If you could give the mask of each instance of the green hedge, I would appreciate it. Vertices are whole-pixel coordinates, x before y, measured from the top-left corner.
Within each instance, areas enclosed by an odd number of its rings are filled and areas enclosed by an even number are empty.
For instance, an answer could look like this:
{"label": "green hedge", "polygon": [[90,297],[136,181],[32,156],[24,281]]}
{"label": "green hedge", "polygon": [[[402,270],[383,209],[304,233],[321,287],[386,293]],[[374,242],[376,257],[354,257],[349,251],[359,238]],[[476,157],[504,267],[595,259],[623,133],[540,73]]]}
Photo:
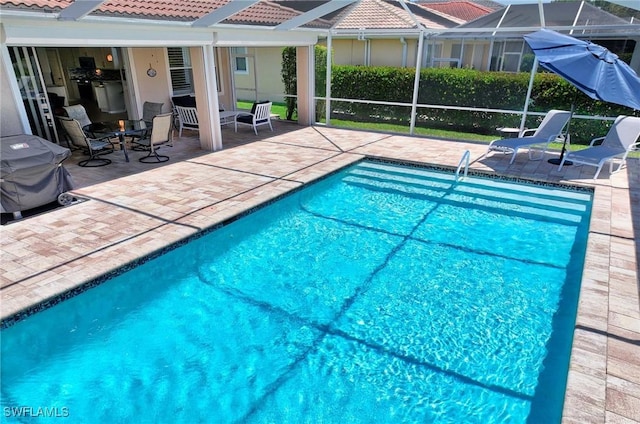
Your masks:
{"label": "green hedge", "polygon": [[[297,53],[295,47],[285,47],[282,52],[282,60],[281,77],[285,87],[285,94],[295,96],[297,93],[297,68],[296,61]],[[315,61],[315,93],[316,97],[324,97],[326,92],[326,83],[327,49],[323,46],[316,45],[314,49]],[[286,119],[290,121],[297,110],[297,97],[286,97]],[[316,106],[316,121],[320,121],[324,119],[325,107],[324,101],[319,101]]]}
{"label": "green hedge", "polygon": [[[505,110],[522,110],[531,74],[525,72],[517,73],[485,72],[466,69],[441,69],[429,68],[421,71],[418,104],[487,108]],[[339,98],[408,103],[412,102],[415,70],[406,68],[384,67],[369,67],[334,65],[332,69],[332,98]],[[551,109],[570,109],[573,102],[576,107],[575,114],[595,116],[616,116],[620,114],[631,115],[635,112],[631,109],[608,103],[593,101],[559,76],[544,72],[535,75],[529,111],[544,113]],[[429,108],[418,108],[416,126],[496,135],[496,128],[502,126],[520,126],[520,115],[501,113],[463,111]],[[410,119],[407,107],[379,105],[367,103],[332,102],[332,118],[364,122],[386,122],[407,125]],[[580,144],[605,134],[610,122],[605,121],[573,119],[571,125],[572,142]],[[535,129],[542,117],[532,116],[527,119],[527,127]]]}

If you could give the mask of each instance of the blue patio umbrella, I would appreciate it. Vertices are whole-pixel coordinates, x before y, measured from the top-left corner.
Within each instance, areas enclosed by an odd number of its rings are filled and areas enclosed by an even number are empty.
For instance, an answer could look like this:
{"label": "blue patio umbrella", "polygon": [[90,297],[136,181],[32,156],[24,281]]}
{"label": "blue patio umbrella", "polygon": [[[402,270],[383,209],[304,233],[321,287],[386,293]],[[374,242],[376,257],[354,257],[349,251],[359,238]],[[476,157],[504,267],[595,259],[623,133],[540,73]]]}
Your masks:
{"label": "blue patio umbrella", "polygon": [[[617,104],[640,110],[640,79],[634,70],[621,60],[613,53],[599,45],[546,29],[541,29],[523,37],[531,48],[542,67],[561,76],[587,95],[593,99]],[[560,158],[548,161],[557,164],[561,161],[566,150],[566,137]]]}
{"label": "blue patio umbrella", "polygon": [[607,49],[599,45],[546,29],[541,29],[523,37],[533,51],[541,66],[561,76],[593,99],[617,104],[640,110],[640,79],[634,70]]}

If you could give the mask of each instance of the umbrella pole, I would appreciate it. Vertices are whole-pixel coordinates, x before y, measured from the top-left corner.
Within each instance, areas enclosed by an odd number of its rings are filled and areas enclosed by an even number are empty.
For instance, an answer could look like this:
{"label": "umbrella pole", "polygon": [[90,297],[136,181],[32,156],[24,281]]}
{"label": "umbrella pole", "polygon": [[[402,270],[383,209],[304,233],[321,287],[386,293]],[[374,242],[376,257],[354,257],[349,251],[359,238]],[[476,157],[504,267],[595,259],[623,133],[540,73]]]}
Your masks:
{"label": "umbrella pole", "polygon": [[519,128],[521,134],[524,129],[530,101],[531,100],[531,96],[533,85],[535,75],[537,71],[538,65],[538,61],[537,57],[534,57],[534,61],[532,67],[529,84],[528,87],[524,105],[523,110],[523,114],[521,119],[521,123]]}
{"label": "umbrella pole", "polygon": [[[548,164],[549,163],[556,165],[560,165],[563,159],[566,152],[566,148],[567,140],[570,140],[570,130],[571,120],[574,113],[575,107],[575,97],[572,103],[570,114],[570,117],[567,124],[566,134],[564,138],[561,154],[559,158],[552,158],[548,160]],[[566,160],[563,166],[568,166],[573,165],[573,162]]]}

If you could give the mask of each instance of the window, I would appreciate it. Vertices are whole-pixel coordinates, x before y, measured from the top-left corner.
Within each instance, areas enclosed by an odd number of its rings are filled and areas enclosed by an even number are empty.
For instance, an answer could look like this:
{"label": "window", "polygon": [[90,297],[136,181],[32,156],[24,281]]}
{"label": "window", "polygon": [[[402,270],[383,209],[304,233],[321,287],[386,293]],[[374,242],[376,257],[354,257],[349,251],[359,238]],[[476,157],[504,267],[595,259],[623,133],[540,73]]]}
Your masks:
{"label": "window", "polygon": [[249,74],[248,68],[247,59],[247,47],[233,47],[231,51],[233,59],[234,72],[240,74]]}
{"label": "window", "polygon": [[453,44],[451,51],[452,52],[451,57],[443,57],[443,44],[437,43],[439,44],[434,45],[433,50],[432,67],[437,68],[455,68],[459,66],[459,60],[456,54],[459,56],[461,49],[461,44]]}
{"label": "window", "polygon": [[518,72],[520,67],[520,63],[522,58],[522,53],[524,45],[523,41],[506,41],[504,44],[504,50],[503,54],[501,70],[507,72]]}
{"label": "window", "polygon": [[173,91],[173,95],[181,95],[194,93],[193,80],[193,73],[188,48],[184,47],[168,47],[167,49],[172,87]]}

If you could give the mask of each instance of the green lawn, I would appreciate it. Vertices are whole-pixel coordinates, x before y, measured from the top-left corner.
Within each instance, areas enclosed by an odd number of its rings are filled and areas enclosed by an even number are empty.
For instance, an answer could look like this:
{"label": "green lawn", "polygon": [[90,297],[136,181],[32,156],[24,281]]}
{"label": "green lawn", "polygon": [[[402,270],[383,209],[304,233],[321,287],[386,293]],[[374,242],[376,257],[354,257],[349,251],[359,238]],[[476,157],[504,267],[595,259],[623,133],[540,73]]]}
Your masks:
{"label": "green lawn", "polygon": [[[280,116],[280,119],[286,119],[286,105],[283,103],[279,103],[273,102],[271,112]],[[242,110],[250,110],[252,106],[253,102],[251,101],[237,101],[237,109]],[[293,119],[297,121],[297,115],[298,114],[294,113]]]}
{"label": "green lawn", "polygon": [[[384,123],[367,123],[332,119],[331,124],[338,127],[365,130],[372,130],[404,134],[408,134],[409,130],[409,126],[396,125]],[[452,131],[422,128],[416,127],[415,132],[416,135],[429,136],[448,139],[467,140],[474,141],[489,142],[498,136],[490,136]],[[272,113],[278,114],[282,120],[286,118],[286,105],[283,103],[278,103],[274,102],[272,106]],[[237,101],[237,108],[240,109],[250,110],[253,102],[249,101]],[[294,113],[293,120],[297,119],[297,114]]]}

